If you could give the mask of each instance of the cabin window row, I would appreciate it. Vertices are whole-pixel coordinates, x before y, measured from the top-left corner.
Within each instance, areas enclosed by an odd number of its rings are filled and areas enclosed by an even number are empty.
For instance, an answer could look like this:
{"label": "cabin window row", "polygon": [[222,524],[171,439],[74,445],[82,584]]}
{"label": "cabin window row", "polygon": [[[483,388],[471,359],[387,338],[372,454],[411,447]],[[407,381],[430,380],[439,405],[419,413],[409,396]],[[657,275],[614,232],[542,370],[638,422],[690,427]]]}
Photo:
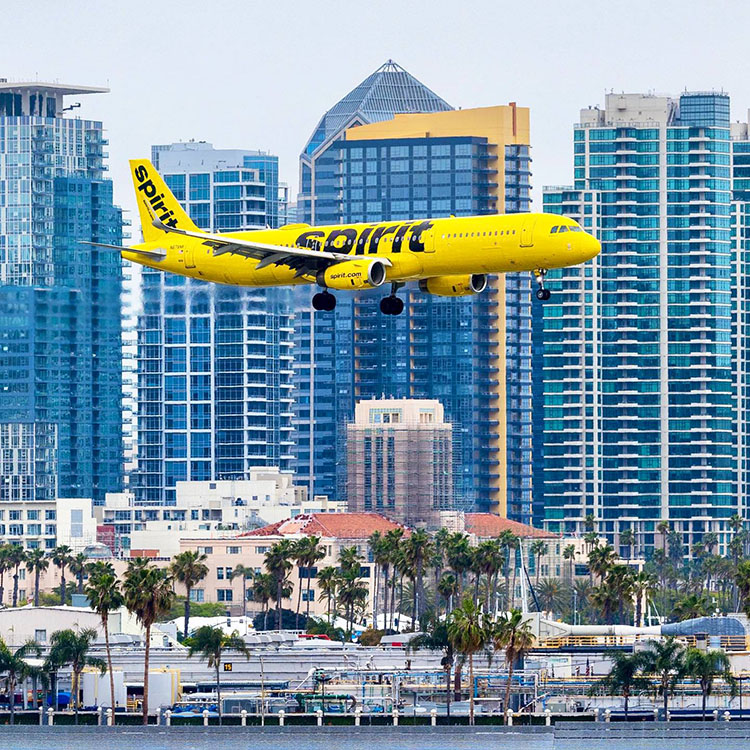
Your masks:
{"label": "cabin window row", "polygon": [[480,236],[499,236],[516,234],[516,230],[507,230],[497,231],[491,232],[472,232],[443,234],[441,239],[452,238],[458,238]]}

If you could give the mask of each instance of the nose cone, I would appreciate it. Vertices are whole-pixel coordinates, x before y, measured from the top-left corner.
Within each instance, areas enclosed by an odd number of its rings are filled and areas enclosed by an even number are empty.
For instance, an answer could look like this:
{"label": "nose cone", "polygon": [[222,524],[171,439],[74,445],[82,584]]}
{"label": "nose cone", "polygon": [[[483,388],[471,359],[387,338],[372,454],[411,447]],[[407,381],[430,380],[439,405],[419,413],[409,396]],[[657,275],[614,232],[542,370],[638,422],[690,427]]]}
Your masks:
{"label": "nose cone", "polygon": [[587,233],[580,233],[578,243],[581,256],[581,262],[587,261],[597,256],[601,250],[601,243],[593,236]]}

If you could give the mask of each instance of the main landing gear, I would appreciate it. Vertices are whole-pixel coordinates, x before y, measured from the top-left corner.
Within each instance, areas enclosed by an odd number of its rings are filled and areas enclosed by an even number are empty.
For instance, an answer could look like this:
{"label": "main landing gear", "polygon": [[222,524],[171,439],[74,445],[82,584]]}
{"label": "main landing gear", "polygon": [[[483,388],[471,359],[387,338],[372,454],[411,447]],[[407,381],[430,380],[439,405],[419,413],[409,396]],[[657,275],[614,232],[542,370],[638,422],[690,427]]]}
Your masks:
{"label": "main landing gear", "polygon": [[391,295],[380,300],[380,307],[381,313],[388,315],[400,315],[404,309],[404,303],[402,299],[396,296],[397,290],[405,284],[394,281],[391,285]]}
{"label": "main landing gear", "polygon": [[545,288],[544,283],[544,279],[548,269],[535,269],[533,272],[539,286],[536,292],[536,297],[538,300],[545,301],[550,299],[551,295],[550,290]]}
{"label": "main landing gear", "polygon": [[317,293],[313,296],[312,301],[313,308],[318,311],[334,311],[336,304],[336,297],[326,290],[325,291]]}

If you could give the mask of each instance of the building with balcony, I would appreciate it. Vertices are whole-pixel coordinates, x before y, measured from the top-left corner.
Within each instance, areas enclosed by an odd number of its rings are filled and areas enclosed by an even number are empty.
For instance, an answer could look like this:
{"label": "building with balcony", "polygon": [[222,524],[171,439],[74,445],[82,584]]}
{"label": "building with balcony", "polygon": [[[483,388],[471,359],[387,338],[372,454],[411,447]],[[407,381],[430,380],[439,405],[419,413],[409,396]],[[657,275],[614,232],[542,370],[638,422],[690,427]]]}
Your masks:
{"label": "building with balcony", "polygon": [[0,502],[52,501],[57,497],[89,497],[101,503],[106,492],[119,490],[122,482],[123,447],[121,413],[121,259],[117,253],[84,245],[82,241],[122,245],[122,213],[113,203],[111,180],[106,178],[106,141],[102,122],[68,116],[65,105],[71,98],[104,92],[108,89],[50,83],[12,83],[0,78],[0,448]]}
{"label": "building with balcony", "polygon": [[[210,284],[144,267],[142,275],[143,310],[138,322],[138,468],[132,486],[140,504],[174,505],[179,481],[216,481],[248,478],[255,467],[292,468],[294,453],[292,417],[292,322],[291,291],[283,288],[261,289]],[[276,226],[286,218],[286,189],[278,181],[278,157],[263,152],[215,149],[205,141],[153,146],[152,160],[177,198],[200,228],[220,232]]]}
{"label": "building with balcony", "polygon": [[733,247],[730,228],[731,151],[728,94],[687,92],[678,97],[631,94],[608,94],[605,107],[584,109],[574,130],[574,182],[571,187],[545,189],[543,210],[573,217],[602,240],[602,253],[586,265],[550,272],[547,280],[553,296],[544,308],[535,348],[541,378],[535,462],[542,477],[534,483],[545,511],[545,525],[552,531],[583,533],[586,516],[593,516],[599,534],[618,549],[620,532],[634,530],[638,548],[647,554],[655,547],[656,526],[662,518],[681,534],[688,550],[707,533],[718,533],[720,555],[727,550],[730,516],[745,513],[737,491],[736,421],[734,417],[735,381],[731,352]]}

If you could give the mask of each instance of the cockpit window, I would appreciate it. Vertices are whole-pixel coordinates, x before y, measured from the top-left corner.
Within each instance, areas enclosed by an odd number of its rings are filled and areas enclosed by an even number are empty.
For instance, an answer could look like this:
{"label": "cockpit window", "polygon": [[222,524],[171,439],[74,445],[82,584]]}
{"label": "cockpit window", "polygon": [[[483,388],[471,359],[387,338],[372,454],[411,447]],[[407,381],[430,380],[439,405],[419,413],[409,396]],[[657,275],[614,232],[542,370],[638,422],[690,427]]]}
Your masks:
{"label": "cockpit window", "polygon": [[550,231],[551,234],[557,233],[559,228],[558,226],[553,226]]}
{"label": "cockpit window", "polygon": [[563,225],[558,228],[558,233],[568,232],[568,227],[565,225]]}
{"label": "cockpit window", "polygon": [[583,231],[581,227],[579,226],[575,226],[575,225],[569,227],[569,231],[574,232],[581,232]]}

